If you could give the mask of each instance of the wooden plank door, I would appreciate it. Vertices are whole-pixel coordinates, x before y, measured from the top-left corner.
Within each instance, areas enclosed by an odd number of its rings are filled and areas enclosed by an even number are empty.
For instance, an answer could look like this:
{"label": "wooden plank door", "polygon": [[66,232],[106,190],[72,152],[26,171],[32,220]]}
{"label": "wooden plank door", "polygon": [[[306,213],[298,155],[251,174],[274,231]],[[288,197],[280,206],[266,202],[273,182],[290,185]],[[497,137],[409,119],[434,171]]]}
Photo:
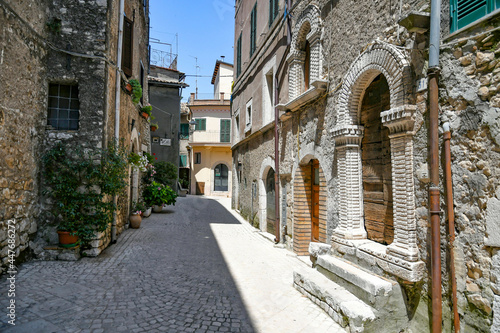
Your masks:
{"label": "wooden plank door", "polygon": [[313,160],[311,164],[311,182],[312,186],[311,197],[312,195],[311,202],[311,241],[319,241],[319,160]]}

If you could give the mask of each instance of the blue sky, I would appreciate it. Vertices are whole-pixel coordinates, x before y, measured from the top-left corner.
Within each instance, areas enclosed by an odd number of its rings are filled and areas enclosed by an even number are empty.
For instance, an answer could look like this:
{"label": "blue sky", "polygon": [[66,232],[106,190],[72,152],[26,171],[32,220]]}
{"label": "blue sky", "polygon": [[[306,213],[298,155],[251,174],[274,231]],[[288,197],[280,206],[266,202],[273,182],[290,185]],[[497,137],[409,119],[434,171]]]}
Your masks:
{"label": "blue sky", "polygon": [[225,62],[233,63],[234,53],[233,49],[234,37],[234,0],[192,0],[188,1],[176,0],[150,0],[151,36],[152,41],[159,40],[164,43],[169,43],[173,46],[150,43],[153,49],[176,53],[176,32],[178,36],[178,70],[187,74],[185,82],[191,86],[183,90],[183,101],[187,101],[190,93],[195,91],[195,77],[190,75],[196,75],[196,56],[198,64],[198,74],[207,77],[198,77],[198,94],[199,99],[212,98],[213,92],[213,86],[211,80],[216,60],[225,55]]}

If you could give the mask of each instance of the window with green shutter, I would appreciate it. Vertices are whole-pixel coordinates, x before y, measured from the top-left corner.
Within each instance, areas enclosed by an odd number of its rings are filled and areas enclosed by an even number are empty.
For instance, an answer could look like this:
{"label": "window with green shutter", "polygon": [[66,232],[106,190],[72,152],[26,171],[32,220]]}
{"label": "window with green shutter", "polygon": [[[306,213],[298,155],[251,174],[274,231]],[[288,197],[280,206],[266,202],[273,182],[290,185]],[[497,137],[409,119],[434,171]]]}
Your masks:
{"label": "window with green shutter", "polygon": [[278,0],[270,0],[269,3],[269,27],[271,26],[278,14],[279,10],[279,5]]}
{"label": "window with green shutter", "polygon": [[195,125],[195,130],[198,131],[205,131],[206,129],[206,119],[204,118],[197,118],[199,119],[195,119],[196,124]]}
{"label": "window with green shutter", "polygon": [[462,28],[495,11],[500,9],[500,0],[450,0],[450,18],[451,24],[450,31],[453,32]]}
{"label": "window with green shutter", "polygon": [[231,121],[228,119],[221,119],[220,124],[220,142],[221,142],[225,143],[230,142],[230,131]]}
{"label": "window with green shutter", "polygon": [[179,135],[180,139],[189,139],[189,124],[180,124],[180,131]]}
{"label": "window with green shutter", "polygon": [[237,42],[237,62],[236,73],[236,77],[240,77],[239,76],[241,73],[241,54],[242,46],[241,41],[242,37],[241,32]]}
{"label": "window with green shutter", "polygon": [[256,47],[256,38],[257,18],[257,3],[255,3],[251,13],[251,22],[250,41],[250,57],[252,56],[255,51]]}
{"label": "window with green shutter", "polygon": [[187,155],[180,155],[180,167],[187,167]]}

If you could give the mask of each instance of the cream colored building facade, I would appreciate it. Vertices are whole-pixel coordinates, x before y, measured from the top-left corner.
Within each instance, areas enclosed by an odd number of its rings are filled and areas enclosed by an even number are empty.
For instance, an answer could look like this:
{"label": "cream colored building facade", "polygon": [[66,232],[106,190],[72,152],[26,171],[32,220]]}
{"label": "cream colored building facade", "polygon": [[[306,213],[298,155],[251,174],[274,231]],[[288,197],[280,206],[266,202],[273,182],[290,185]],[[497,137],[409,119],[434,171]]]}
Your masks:
{"label": "cream colored building facade", "polygon": [[190,193],[201,195],[218,195],[230,197],[232,192],[231,187],[232,164],[231,149],[231,126],[230,103],[230,88],[232,81],[222,80],[232,75],[232,65],[217,60],[212,81],[214,85],[214,99],[196,99],[195,94],[191,94],[188,104],[191,114],[192,123],[197,123],[190,126],[189,145],[189,155],[191,172],[190,183]]}

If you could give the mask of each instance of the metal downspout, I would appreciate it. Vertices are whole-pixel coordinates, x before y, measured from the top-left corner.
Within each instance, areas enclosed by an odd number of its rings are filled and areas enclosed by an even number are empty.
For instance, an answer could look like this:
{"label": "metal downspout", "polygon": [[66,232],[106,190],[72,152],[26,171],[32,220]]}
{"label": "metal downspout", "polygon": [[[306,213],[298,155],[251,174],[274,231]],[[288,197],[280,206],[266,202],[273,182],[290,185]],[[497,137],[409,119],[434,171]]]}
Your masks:
{"label": "metal downspout", "polygon": [[451,153],[450,144],[451,134],[448,121],[443,126],[444,131],[443,135],[444,143],[444,154],[445,166],[444,164],[446,183],[446,199],[448,223],[449,248],[450,258],[450,276],[452,291],[452,300],[454,319],[454,330],[456,333],[460,332],[460,321],[458,312],[457,295],[457,287],[455,271],[454,245],[455,237],[454,205],[453,201],[453,190],[451,166]]}
{"label": "metal downspout", "polygon": [[[121,62],[122,52],[123,34],[124,12],[124,0],[120,0],[119,7],[119,17],[117,59],[117,64],[116,75],[115,82],[116,80],[115,95],[115,129],[114,138],[118,144],[119,139],[120,125],[120,95],[121,73]],[[117,211],[118,195],[115,195],[113,200],[115,207],[113,214],[113,219],[111,231],[111,242],[112,244],[116,243],[117,233]]]}
{"label": "metal downspout", "polygon": [[275,87],[274,91],[275,99],[275,122],[274,126],[275,142],[275,237],[275,242],[278,243],[280,242],[280,223],[279,200],[280,197],[279,194],[280,185],[279,180],[279,129],[278,131],[279,111],[277,107],[279,102],[278,79],[278,70],[275,75],[274,82]]}
{"label": "metal downspout", "polygon": [[440,22],[441,0],[431,0],[430,44],[429,51],[429,142],[430,168],[430,177],[431,183],[429,189],[430,210],[431,232],[431,277],[432,281],[431,285],[432,307],[432,333],[440,333],[442,329],[442,304],[441,281],[440,216],[439,165],[439,140],[438,136],[439,116],[439,107],[438,103],[439,93],[438,89],[439,63],[440,33]]}

